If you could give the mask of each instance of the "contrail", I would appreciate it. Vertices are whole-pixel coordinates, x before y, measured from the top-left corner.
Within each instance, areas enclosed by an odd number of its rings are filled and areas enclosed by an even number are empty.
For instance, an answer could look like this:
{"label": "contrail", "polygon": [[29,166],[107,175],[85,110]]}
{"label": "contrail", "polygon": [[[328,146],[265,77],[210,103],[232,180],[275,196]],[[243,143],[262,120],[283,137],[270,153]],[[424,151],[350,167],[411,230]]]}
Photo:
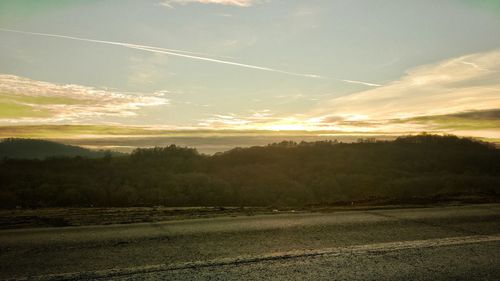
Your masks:
{"label": "contrail", "polygon": [[260,70],[279,73],[296,76],[300,76],[304,77],[313,78],[324,79],[324,77],[318,75],[297,73],[280,70],[266,67],[251,65],[234,62],[204,57],[202,57],[186,54],[181,54],[170,51],[166,51],[155,48],[155,49],[145,47],[133,46],[128,46],[129,48],[147,51],[157,53],[167,54],[169,55],[199,60],[218,63],[236,66],[247,68]]}
{"label": "contrail", "polygon": [[23,31],[1,28],[0,29],[2,31],[11,32],[24,34],[66,39],[87,42],[105,44],[119,46],[156,53],[160,53],[180,57],[204,61],[237,66],[247,68],[260,70],[279,73],[310,78],[323,78],[322,76],[311,74],[306,74],[290,72],[272,68],[260,66],[246,64],[223,60],[206,57],[204,57],[209,55],[205,54],[192,52],[173,49],[169,49],[137,44],[92,39],[77,37],[62,35],[43,33]]}
{"label": "contrail", "polygon": [[383,85],[372,83],[366,82],[353,80],[341,79],[340,81],[346,82],[347,83],[358,84],[374,87],[379,87]]}
{"label": "contrail", "polygon": [[[95,43],[113,45],[150,52],[157,53],[203,61],[229,65],[252,69],[278,73],[295,76],[318,79],[328,79],[320,75],[299,73],[281,70],[268,67],[247,64],[206,57],[211,55],[201,53],[172,49],[162,48],[151,46],[120,42],[100,40],[63,35],[44,33],[24,31],[10,29],[0,28],[0,31],[48,37],[72,40]],[[360,81],[341,79],[334,79],[338,81],[348,83],[361,84],[366,86],[377,87],[382,85]]]}
{"label": "contrail", "polygon": [[167,51],[197,55],[203,55],[208,56],[208,54],[194,52],[179,50],[160,48],[151,46],[139,45],[129,43],[119,42],[108,41],[92,39],[77,37],[62,35],[44,33],[32,32],[0,28],[1,31],[16,33],[31,35],[50,37],[74,40],[88,42],[105,44],[112,45],[127,47],[141,47],[153,49],[159,49]]}

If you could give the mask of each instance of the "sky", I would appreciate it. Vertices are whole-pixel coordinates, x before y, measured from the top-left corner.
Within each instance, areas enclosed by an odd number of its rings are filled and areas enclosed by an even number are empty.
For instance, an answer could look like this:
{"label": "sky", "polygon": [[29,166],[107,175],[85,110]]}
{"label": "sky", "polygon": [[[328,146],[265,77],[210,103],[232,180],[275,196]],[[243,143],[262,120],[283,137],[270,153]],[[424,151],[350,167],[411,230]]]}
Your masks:
{"label": "sky", "polygon": [[134,127],[132,135],[143,136],[155,132],[161,135],[184,130],[195,132],[210,130],[318,132],[322,134],[405,134],[425,131],[446,133],[500,140],[500,1],[494,0],[352,0],[348,1],[332,0],[79,0],[0,0],[0,132],[2,137],[40,135],[40,130],[49,138],[57,126],[89,126],[85,133],[68,130],[68,136],[76,137],[109,134],[121,128]]}

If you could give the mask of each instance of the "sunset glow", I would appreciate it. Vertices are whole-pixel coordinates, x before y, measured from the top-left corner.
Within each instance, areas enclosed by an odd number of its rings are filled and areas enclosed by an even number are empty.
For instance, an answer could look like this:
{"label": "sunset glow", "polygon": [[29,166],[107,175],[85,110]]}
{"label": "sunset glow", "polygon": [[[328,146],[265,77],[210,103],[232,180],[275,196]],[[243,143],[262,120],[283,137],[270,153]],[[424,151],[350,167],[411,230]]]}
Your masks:
{"label": "sunset glow", "polygon": [[[104,126],[125,132],[130,128],[159,132],[165,129],[196,135],[198,131],[213,130],[215,136],[223,131],[293,131],[302,132],[393,135],[424,132],[450,133],[493,140],[500,139],[500,38],[494,35],[500,30],[500,13],[483,5],[466,4],[462,1],[449,1],[430,13],[426,4],[418,2],[409,5],[396,4],[385,10],[368,1],[345,4],[341,1],[249,1],[154,0],[150,1],[112,1],[108,3],[79,1],[63,4],[39,4],[35,1],[4,1],[0,6],[0,122],[3,137],[43,134],[45,138],[56,138],[58,134],[41,133],[38,126]],[[83,134],[63,129],[65,138],[109,138],[107,133],[97,130]],[[120,10],[142,12],[110,24],[107,19]],[[138,137],[143,133],[125,133],[120,136]],[[470,31],[466,35],[455,32],[466,27]],[[362,21],[353,21],[349,15],[354,15]],[[195,17],[185,15],[200,13]]]}

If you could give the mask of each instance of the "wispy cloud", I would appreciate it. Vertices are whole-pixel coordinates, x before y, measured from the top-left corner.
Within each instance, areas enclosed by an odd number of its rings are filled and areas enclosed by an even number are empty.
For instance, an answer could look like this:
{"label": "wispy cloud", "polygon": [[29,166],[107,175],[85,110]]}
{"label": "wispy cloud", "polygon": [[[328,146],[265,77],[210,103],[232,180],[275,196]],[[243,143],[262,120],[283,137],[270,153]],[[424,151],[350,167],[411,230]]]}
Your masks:
{"label": "wispy cloud", "polygon": [[55,122],[68,121],[83,122],[104,116],[127,117],[136,115],[138,110],[144,107],[163,105],[170,103],[168,99],[151,95],[141,94],[134,94],[100,89],[72,84],[62,85],[28,79],[19,76],[0,74],[0,107],[4,110],[0,110],[0,123],[28,123]]}
{"label": "wispy cloud", "polygon": [[176,4],[180,4],[182,5],[191,3],[212,4],[227,5],[243,7],[247,7],[251,6],[257,2],[256,0],[165,0],[161,2],[160,1],[160,5],[170,8],[171,8]]}
{"label": "wispy cloud", "polygon": [[378,120],[400,118],[408,118],[418,116],[448,114],[473,110],[480,110],[500,108],[500,50],[469,55],[443,61],[436,64],[422,66],[409,71],[405,76],[398,80],[381,87],[347,96],[332,99],[313,112],[315,114],[338,115],[349,115],[356,114],[365,116],[370,120]]}
{"label": "wispy cloud", "polygon": [[268,109],[263,110],[251,110],[252,114],[243,115],[239,115],[231,113],[225,114],[215,114],[208,118],[199,121],[198,126],[204,128],[227,129],[231,129],[235,128],[242,129],[255,129],[262,125],[278,120],[280,119],[273,116],[274,114]]}

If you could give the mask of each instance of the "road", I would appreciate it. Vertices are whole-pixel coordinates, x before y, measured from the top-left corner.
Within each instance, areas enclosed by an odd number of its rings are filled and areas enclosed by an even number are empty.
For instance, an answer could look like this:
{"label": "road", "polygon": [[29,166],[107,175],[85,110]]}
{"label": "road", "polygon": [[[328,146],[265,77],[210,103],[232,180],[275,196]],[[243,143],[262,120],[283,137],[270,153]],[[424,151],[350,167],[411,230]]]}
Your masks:
{"label": "road", "polygon": [[299,280],[500,280],[500,204],[453,206],[425,208],[381,209],[319,213],[289,213],[283,214],[216,218],[120,225],[11,230],[0,230],[0,279],[55,280]]}

